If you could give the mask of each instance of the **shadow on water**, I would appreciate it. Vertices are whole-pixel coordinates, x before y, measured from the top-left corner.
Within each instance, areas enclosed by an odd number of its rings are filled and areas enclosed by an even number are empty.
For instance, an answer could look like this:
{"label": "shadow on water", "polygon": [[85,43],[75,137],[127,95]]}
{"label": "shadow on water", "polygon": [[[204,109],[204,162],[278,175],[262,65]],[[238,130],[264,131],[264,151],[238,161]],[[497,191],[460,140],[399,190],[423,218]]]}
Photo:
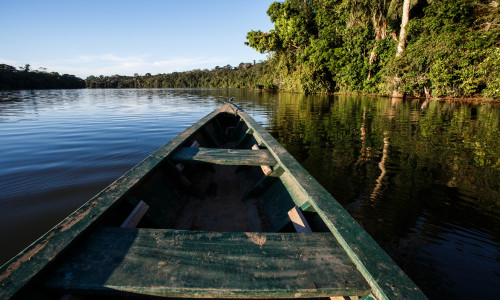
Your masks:
{"label": "shadow on water", "polygon": [[3,244],[9,239],[9,246],[0,252],[0,264],[17,252],[139,161],[231,97],[270,132],[348,211],[391,256],[430,298],[463,298],[496,297],[500,283],[500,108],[487,105],[464,104],[453,102],[418,101],[365,97],[335,96],[305,96],[296,94],[255,92],[242,89],[139,89],[131,90],[23,91],[0,93],[0,191],[0,220],[9,220],[0,224],[0,236]]}

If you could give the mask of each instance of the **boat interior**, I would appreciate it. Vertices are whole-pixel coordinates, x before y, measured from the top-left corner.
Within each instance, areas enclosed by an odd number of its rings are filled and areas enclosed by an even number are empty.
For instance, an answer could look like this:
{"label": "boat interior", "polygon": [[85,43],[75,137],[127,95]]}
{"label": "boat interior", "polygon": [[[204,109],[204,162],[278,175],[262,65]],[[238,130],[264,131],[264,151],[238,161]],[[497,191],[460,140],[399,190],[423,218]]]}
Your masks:
{"label": "boat interior", "polygon": [[[35,294],[22,296],[22,298],[113,299],[126,299],[168,297],[175,298],[288,298],[349,297],[353,299],[370,294],[371,288],[320,217],[310,205],[299,183],[279,160],[279,154],[273,153],[255,127],[237,114],[225,111],[217,114],[203,123],[157,164],[117,201],[98,218],[72,246],[44,271],[43,281]],[[106,192],[112,193],[113,185]]]}
{"label": "boat interior", "polygon": [[[294,200],[294,196],[300,197],[286,176],[282,176],[284,171],[258,138],[243,120],[233,114],[223,113],[218,115],[183,143],[182,147],[176,151],[137,186],[130,193],[111,214],[109,218],[103,218],[106,222],[105,226],[119,226],[138,203],[142,200],[149,206],[149,209],[136,227],[188,230],[233,232],[296,232],[288,213],[301,199]],[[313,232],[330,232],[319,217],[306,203],[303,207],[303,213]],[[252,148],[256,150],[253,156],[248,153]],[[261,161],[268,165],[256,165]],[[247,151],[237,152],[243,149]]]}

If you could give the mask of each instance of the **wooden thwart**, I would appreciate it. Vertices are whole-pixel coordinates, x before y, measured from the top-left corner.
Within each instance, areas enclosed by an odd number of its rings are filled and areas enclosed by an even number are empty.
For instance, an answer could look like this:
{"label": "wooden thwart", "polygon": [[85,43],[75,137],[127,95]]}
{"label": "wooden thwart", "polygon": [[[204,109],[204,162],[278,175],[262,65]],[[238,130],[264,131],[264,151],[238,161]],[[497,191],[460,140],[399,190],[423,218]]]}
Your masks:
{"label": "wooden thwart", "polygon": [[149,206],[144,202],[141,200],[134,209],[131,213],[122,224],[120,227],[123,228],[135,228],[140,221],[147,212],[149,210]]}
{"label": "wooden thwart", "polygon": [[83,241],[82,246],[71,250],[64,264],[45,282],[46,287],[67,292],[77,291],[86,293],[137,294],[172,297],[261,298],[294,298],[298,293],[303,297],[323,297],[358,294],[362,295],[369,292],[369,286],[332,235],[328,233],[297,234],[293,233],[198,232],[194,231],[180,231],[164,229],[100,228]]}
{"label": "wooden thwart", "polygon": [[195,148],[185,147],[176,151],[171,158],[172,160],[187,163],[189,162],[194,163],[209,163],[227,165],[236,165],[259,166],[263,164],[275,164],[276,160],[269,151],[264,149],[257,151],[246,149],[229,149],[207,148]]}

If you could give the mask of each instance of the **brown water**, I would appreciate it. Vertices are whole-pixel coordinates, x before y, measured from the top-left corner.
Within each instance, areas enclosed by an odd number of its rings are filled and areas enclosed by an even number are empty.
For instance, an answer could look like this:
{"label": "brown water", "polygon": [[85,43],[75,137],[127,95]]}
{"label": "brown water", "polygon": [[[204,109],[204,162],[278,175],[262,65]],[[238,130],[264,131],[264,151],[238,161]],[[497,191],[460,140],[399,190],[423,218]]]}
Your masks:
{"label": "brown water", "polygon": [[6,261],[127,170],[193,123],[231,97],[280,141],[303,166],[327,188],[330,192],[431,298],[497,298],[500,276],[500,109],[489,105],[474,105],[445,102],[406,101],[364,97],[312,96],[258,93],[240,89],[145,89],[141,90],[71,90],[0,92],[0,264]]}

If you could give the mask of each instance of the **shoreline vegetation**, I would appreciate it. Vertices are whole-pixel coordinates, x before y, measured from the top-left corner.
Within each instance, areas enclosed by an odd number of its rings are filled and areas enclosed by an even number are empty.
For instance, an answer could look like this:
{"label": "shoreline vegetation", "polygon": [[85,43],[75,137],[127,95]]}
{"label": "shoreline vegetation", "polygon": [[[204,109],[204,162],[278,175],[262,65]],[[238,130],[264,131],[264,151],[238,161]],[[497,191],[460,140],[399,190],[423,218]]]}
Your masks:
{"label": "shoreline vegetation", "polygon": [[[312,94],[353,94],[433,99],[474,100],[500,102],[500,1],[482,0],[389,0],[385,1],[357,0],[288,0],[272,3],[267,12],[275,27],[267,32],[250,30],[247,35],[245,44],[269,56],[266,61],[240,64],[234,67],[228,65],[210,70],[195,70],[165,74],[124,76],[120,75],[86,77],[83,88],[244,88]],[[50,74],[38,71],[17,70],[11,66],[0,65],[0,89],[7,89],[9,82],[2,79],[8,67],[19,78],[34,73],[35,77]],[[76,86],[82,84],[82,79],[73,77]],[[59,77],[72,76],[55,74]]]}
{"label": "shoreline vegetation", "polygon": [[85,88],[85,82],[84,80],[73,75],[65,74],[60,75],[58,72],[47,72],[43,67],[38,70],[32,70],[29,64],[19,68],[19,70],[12,66],[4,64],[0,64],[0,90],[46,89],[72,89]]}

